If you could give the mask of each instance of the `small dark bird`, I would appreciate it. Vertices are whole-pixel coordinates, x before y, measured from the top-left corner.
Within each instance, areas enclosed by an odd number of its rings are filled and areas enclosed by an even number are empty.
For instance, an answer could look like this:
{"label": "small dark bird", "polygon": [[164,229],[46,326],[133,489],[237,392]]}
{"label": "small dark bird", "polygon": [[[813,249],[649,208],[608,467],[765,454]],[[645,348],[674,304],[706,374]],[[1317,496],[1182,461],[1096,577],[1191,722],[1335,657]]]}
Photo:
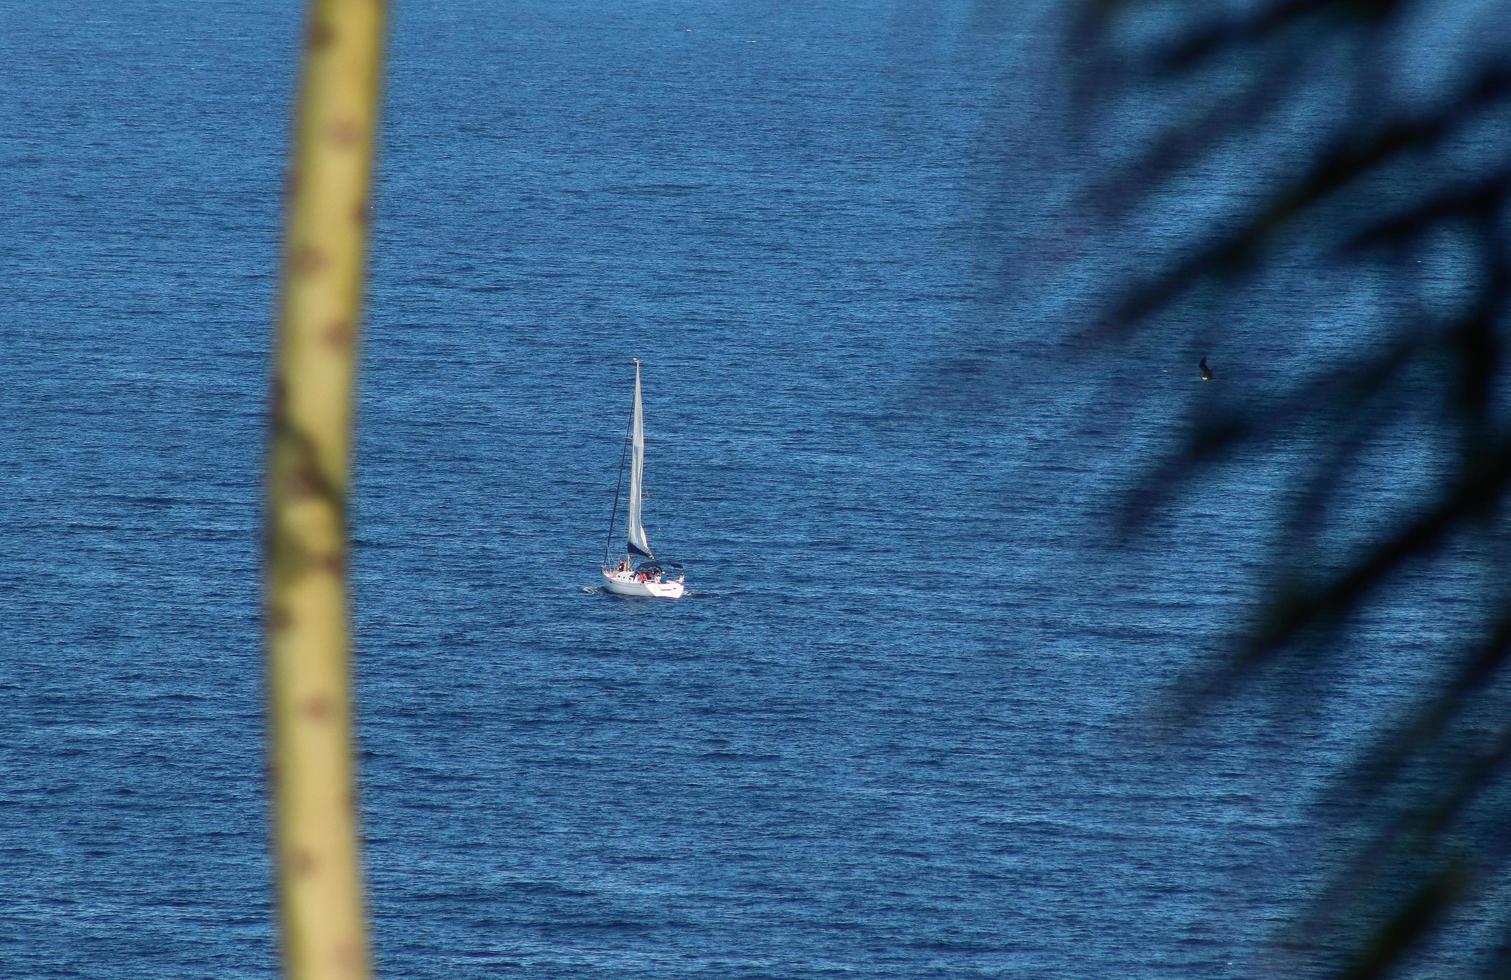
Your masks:
{"label": "small dark bird", "polygon": [[1205,354],[1200,362],[1201,377],[1204,382],[1213,380],[1213,374],[1207,363],[1207,357]]}

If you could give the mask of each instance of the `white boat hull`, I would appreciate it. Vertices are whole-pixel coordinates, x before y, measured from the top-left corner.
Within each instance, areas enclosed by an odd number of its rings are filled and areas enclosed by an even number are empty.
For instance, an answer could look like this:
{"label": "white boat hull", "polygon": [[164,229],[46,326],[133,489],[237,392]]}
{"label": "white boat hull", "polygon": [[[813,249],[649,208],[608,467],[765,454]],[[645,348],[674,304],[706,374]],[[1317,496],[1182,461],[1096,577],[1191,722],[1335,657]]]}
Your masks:
{"label": "white boat hull", "polygon": [[604,586],[612,593],[625,596],[674,599],[682,597],[685,591],[685,583],[680,579],[657,582],[653,580],[642,581],[635,572],[603,570]]}

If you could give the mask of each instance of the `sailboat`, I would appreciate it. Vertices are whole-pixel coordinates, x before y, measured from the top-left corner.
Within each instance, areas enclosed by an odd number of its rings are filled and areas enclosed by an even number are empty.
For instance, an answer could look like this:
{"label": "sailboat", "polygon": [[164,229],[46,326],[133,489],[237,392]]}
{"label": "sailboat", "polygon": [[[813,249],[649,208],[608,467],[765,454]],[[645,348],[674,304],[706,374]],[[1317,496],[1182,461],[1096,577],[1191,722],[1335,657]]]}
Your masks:
{"label": "sailboat", "polygon": [[630,472],[625,545],[626,549],[623,559],[616,563],[610,561],[610,551],[613,545],[620,493],[624,483],[625,458],[622,451],[619,480],[605,549],[602,573],[608,591],[617,595],[673,599],[682,597],[685,590],[685,575],[680,564],[655,560],[642,520],[644,455],[644,436],[640,360],[636,357],[633,407],[626,444],[630,459]]}

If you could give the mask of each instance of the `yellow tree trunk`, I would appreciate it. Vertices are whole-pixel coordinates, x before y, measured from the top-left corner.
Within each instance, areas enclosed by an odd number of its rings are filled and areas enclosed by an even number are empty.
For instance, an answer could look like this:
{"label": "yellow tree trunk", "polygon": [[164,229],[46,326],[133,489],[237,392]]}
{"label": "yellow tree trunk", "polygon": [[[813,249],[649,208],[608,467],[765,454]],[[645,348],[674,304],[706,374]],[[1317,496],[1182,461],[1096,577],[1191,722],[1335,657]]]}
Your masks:
{"label": "yellow tree trunk", "polygon": [[349,622],[346,587],[346,504],[349,486],[354,386],[368,210],[382,62],[385,5],[379,0],[313,0],[309,15],[288,202],[267,478],[265,586],[271,757],[285,975],[300,978],[365,978],[370,972],[361,879],[354,772]]}

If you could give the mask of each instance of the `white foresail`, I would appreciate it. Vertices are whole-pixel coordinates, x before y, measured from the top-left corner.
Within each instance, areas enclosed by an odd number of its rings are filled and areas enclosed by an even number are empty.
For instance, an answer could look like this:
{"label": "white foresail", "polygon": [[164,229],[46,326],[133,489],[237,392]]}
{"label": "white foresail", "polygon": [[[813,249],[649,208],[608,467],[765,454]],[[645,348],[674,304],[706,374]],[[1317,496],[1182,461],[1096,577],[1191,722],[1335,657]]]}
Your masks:
{"label": "white foresail", "polygon": [[632,454],[628,512],[627,538],[630,551],[648,557],[652,555],[642,520],[642,502],[644,451],[644,439],[639,360],[635,360],[636,368],[632,424]]}

